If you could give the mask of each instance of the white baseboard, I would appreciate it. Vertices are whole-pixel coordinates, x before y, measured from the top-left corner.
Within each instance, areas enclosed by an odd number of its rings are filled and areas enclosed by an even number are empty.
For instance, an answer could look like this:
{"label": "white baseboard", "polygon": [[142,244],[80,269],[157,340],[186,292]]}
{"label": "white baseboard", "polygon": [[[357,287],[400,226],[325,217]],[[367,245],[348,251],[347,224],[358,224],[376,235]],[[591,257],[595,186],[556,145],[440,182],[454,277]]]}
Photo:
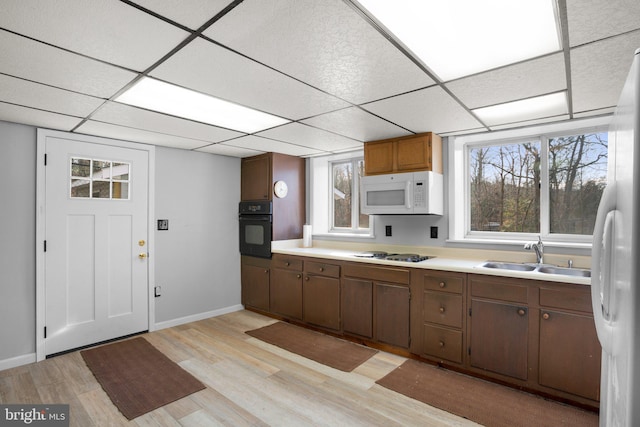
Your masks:
{"label": "white baseboard", "polygon": [[11,358],[2,360],[0,360],[0,371],[36,362],[36,353],[27,354]]}
{"label": "white baseboard", "polygon": [[233,312],[243,310],[244,306],[240,304],[220,309],[188,316],[167,321],[160,322],[155,324],[154,330],[158,330],[172,327],[177,326],[188,323],[222,315]]}

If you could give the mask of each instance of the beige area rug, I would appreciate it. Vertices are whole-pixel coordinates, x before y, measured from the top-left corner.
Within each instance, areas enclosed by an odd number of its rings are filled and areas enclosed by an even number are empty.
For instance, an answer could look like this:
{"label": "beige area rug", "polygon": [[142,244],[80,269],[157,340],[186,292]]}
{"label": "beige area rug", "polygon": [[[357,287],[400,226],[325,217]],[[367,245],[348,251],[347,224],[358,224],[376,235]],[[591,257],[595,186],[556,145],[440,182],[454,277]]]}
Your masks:
{"label": "beige area rug", "polygon": [[376,382],[387,388],[430,405],[489,427],[499,426],[510,427],[577,426],[581,427],[598,426],[599,419],[597,414],[566,405],[513,389],[413,360],[409,360],[381,379]]}
{"label": "beige area rug", "polygon": [[130,420],[188,395],[205,388],[202,383],[167,357],[142,337],[136,338],[81,351],[83,359],[111,400],[126,418]]}
{"label": "beige area rug", "polygon": [[247,331],[247,334],[266,342],[307,358],[342,371],[350,372],[376,354],[376,350],[317,332],[283,322],[277,322],[258,329]]}

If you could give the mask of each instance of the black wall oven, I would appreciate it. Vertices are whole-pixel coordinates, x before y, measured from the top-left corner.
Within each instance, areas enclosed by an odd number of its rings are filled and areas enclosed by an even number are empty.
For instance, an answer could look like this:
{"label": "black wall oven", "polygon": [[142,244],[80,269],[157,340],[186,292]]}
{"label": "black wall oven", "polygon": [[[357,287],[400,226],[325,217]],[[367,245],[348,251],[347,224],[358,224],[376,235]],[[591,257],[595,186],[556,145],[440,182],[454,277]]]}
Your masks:
{"label": "black wall oven", "polygon": [[272,222],[272,202],[268,201],[244,201],[239,203],[239,224],[240,254],[245,255],[267,258],[271,258]]}

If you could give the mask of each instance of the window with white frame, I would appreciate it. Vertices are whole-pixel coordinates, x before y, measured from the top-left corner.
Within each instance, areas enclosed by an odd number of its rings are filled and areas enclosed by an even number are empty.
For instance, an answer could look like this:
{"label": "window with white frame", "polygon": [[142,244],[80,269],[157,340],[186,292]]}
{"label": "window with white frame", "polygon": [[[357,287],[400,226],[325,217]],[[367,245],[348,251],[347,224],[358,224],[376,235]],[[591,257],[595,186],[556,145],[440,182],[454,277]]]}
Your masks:
{"label": "window with white frame", "polygon": [[373,227],[373,218],[360,212],[359,194],[360,180],[364,172],[364,151],[358,151],[317,157],[309,159],[310,213],[310,219],[314,235],[337,236],[342,237],[347,236],[372,237]]}
{"label": "window with white frame", "polygon": [[331,223],[330,230],[334,232],[341,232],[360,233],[364,231],[369,232],[369,215],[362,214],[360,210],[359,189],[359,182],[364,173],[364,160],[361,158],[348,159],[331,162],[331,218]]}
{"label": "window with white frame", "polygon": [[547,240],[571,243],[590,242],[593,231],[597,210],[603,190],[606,185],[608,142],[607,127],[602,125],[585,128],[570,128],[563,126],[538,128],[539,133],[527,135],[525,129],[516,132],[496,134],[507,138],[480,136],[456,139],[452,153],[453,165],[459,171],[453,179],[451,189],[461,192],[451,197],[450,211],[454,212],[450,234],[455,240],[468,239],[514,240],[529,239],[533,235],[540,235]]}

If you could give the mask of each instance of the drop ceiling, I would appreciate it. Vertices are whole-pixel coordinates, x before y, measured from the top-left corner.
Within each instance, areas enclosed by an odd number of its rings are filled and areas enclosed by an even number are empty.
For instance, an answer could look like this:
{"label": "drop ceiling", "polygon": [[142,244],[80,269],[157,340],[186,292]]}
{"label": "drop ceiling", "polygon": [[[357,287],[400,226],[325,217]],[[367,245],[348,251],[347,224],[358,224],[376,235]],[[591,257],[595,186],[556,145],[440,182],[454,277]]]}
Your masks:
{"label": "drop ceiling", "polygon": [[[441,79],[429,66],[429,61],[419,59],[355,0],[192,0],[188,2],[176,0],[103,0],[95,3],[82,0],[3,0],[0,27],[0,120],[72,132],[237,157],[244,157],[272,151],[299,156],[313,156],[357,150],[367,141],[430,131],[445,136],[483,132],[613,113],[635,50],[640,47],[640,3],[636,0],[558,0],[555,5],[562,46],[557,51],[452,80]],[[114,100],[143,76],[157,79],[283,118],[288,123],[250,134],[122,104]],[[522,114],[515,119],[485,121],[473,110],[558,93],[566,97],[566,106],[552,112]],[[424,22],[452,18],[447,31],[436,36],[444,38],[457,36],[456,17],[428,16]]]}

